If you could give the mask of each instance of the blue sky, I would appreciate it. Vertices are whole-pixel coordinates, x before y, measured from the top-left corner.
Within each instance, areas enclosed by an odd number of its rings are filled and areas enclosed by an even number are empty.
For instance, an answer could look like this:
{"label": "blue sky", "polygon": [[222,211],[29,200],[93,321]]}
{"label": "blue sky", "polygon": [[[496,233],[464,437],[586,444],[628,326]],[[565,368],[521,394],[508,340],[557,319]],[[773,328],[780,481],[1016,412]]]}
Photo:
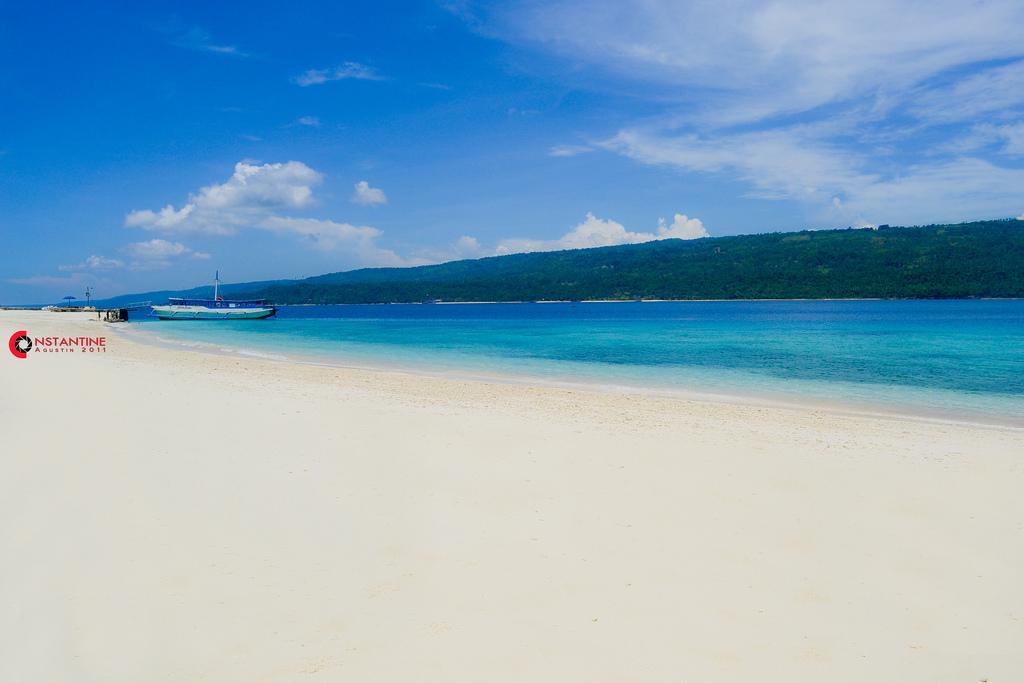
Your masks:
{"label": "blue sky", "polygon": [[0,302],[51,301],[93,285],[98,296],[206,283],[215,268],[229,281],[305,276],[363,266],[407,265],[512,252],[804,228],[942,222],[1024,215],[1024,5],[1018,0],[983,2],[645,2],[363,3],[7,3],[0,25],[0,209]]}

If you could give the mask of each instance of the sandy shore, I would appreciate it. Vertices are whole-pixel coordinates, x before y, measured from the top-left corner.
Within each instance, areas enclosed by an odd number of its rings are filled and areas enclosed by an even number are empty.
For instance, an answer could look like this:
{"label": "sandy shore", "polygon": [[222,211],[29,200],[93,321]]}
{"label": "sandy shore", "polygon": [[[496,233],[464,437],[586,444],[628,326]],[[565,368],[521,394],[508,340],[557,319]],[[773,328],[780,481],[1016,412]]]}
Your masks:
{"label": "sandy shore", "polygon": [[1024,436],[1019,430],[444,379],[171,351],[133,342],[86,315],[0,311],[2,335],[24,328],[32,335],[107,335],[110,349],[104,354],[5,355],[0,363],[2,455],[0,518],[0,672],[1,681],[643,681],[844,681],[1010,682],[1024,679]]}

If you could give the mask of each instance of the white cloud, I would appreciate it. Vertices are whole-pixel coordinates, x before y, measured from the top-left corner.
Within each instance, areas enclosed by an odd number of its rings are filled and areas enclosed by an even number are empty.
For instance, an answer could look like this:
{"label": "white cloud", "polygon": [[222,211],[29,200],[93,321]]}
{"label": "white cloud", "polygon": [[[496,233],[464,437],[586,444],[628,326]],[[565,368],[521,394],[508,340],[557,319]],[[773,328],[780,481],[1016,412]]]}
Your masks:
{"label": "white cloud", "polygon": [[549,156],[558,157],[569,157],[594,151],[594,148],[586,145],[557,145],[549,148]]}
{"label": "white cloud", "polygon": [[190,251],[188,247],[178,242],[172,242],[161,239],[153,239],[148,241],[133,243],[127,246],[124,251],[137,258],[152,259],[159,259],[184,255]]}
{"label": "white cloud", "polygon": [[614,220],[605,220],[588,213],[583,221],[561,237],[551,240],[520,238],[508,238],[500,240],[494,248],[485,247],[476,237],[464,235],[443,249],[420,249],[414,252],[414,257],[405,260],[405,265],[415,265],[520,253],[550,251],[633,244],[665,239],[694,239],[709,236],[702,222],[698,219],[676,213],[671,224],[660,218],[655,232],[633,232]]}
{"label": "white cloud", "polygon": [[354,187],[355,190],[351,198],[351,202],[362,205],[379,205],[388,203],[387,197],[383,190],[371,187],[367,181],[363,180],[356,183]]}
{"label": "white cloud", "polygon": [[262,228],[275,232],[298,235],[318,249],[328,251],[343,248],[357,256],[362,264],[377,266],[400,266],[409,265],[407,261],[392,251],[378,247],[374,241],[383,234],[380,230],[367,226],[359,226],[327,220],[308,218],[294,218],[274,216],[264,220]]}
{"label": "white cloud", "polygon": [[1001,151],[1005,154],[1017,156],[1024,155],[1024,122],[1011,125],[1001,126],[997,127],[997,135],[1004,140],[1004,145]]}
{"label": "white cloud", "polygon": [[494,250],[484,247],[476,237],[463,235],[445,248],[423,247],[415,250],[412,257],[407,260],[408,265],[432,264],[457,260],[472,259],[495,255]]}
{"label": "white cloud", "polygon": [[248,56],[241,52],[234,46],[207,45],[205,49],[211,51],[225,54],[229,54],[243,56]]}
{"label": "white cloud", "polygon": [[1024,155],[1024,121],[1010,124],[996,125],[989,123],[984,123],[973,126],[967,133],[951,140],[947,143],[938,147],[936,151],[957,154],[977,152],[991,146],[997,146],[996,152],[1009,156],[1019,156]]}
{"label": "white cloud", "polygon": [[458,258],[469,258],[478,257],[484,255],[484,249],[477,238],[469,236],[463,235],[453,244],[452,248]]}
{"label": "white cloud", "polygon": [[[406,261],[392,251],[376,246],[375,241],[382,233],[376,228],[323,219],[284,215],[285,211],[306,209],[314,204],[313,188],[322,182],[322,175],[300,161],[291,161],[284,163],[257,164],[239,161],[232,175],[226,182],[205,187],[190,196],[187,202],[179,208],[169,205],[157,211],[147,210],[133,211],[126,216],[125,225],[171,234],[199,233],[228,236],[250,229],[297,236],[304,243],[321,250],[336,250],[349,253],[357,259],[359,264],[376,266],[407,265]],[[164,240],[152,240],[135,245],[132,249],[154,252],[154,263],[162,263],[160,252],[170,255],[185,245]],[[364,181],[356,185],[357,195],[362,188],[364,199],[370,203],[386,202],[385,194]],[[187,254],[194,258],[203,258],[202,254],[188,250]]]}
{"label": "white cloud", "polygon": [[708,235],[701,221],[677,213],[672,224],[667,226],[661,219],[656,233],[629,231],[621,224],[613,220],[601,219],[588,212],[583,222],[561,237],[555,240],[505,239],[499,243],[494,253],[500,255],[515,253],[587,248],[641,243],[670,238],[689,239],[704,237]]}
{"label": "white cloud", "polygon": [[915,117],[938,123],[958,121],[972,121],[983,115],[1001,111],[1024,104],[1024,60],[985,70],[962,78],[941,86],[920,86],[909,94],[910,103],[909,110]]}
{"label": "white cloud", "polygon": [[301,162],[291,161],[284,163],[255,164],[244,161],[236,164],[233,175],[224,183],[203,187],[180,208],[169,205],[157,211],[139,210],[130,212],[124,221],[127,226],[170,232],[192,232],[223,235],[233,234],[244,228],[257,226],[260,221],[280,209],[297,209],[309,206],[313,200],[313,187],[322,183],[322,175]]}
{"label": "white cloud", "polygon": [[79,286],[96,281],[90,274],[82,271],[74,271],[65,276],[38,275],[21,278],[8,278],[6,281],[12,284],[34,286],[65,286],[69,287],[74,286]]}
{"label": "white cloud", "polygon": [[951,222],[1012,215],[1014,209],[1019,206],[1021,193],[1020,188],[1024,187],[1024,169],[1003,168],[981,159],[963,158],[941,163],[911,166],[896,176],[870,183],[849,193],[844,204],[848,215],[867,216],[876,222],[906,225],[922,224],[934,221]]}
{"label": "white cloud", "polygon": [[112,270],[124,267],[124,263],[117,259],[109,258],[99,255],[89,255],[82,263],[71,265],[62,265],[58,267],[58,271],[67,272],[89,270]]}
{"label": "white cloud", "polygon": [[[173,242],[161,239],[154,239],[146,241],[131,243],[120,249],[131,259],[127,264],[124,260],[92,254],[79,264],[57,266],[59,271],[72,273],[72,278],[87,272],[107,271],[126,269],[135,271],[152,270],[166,268],[172,265],[174,261],[183,258],[202,260],[210,259],[211,255],[205,252],[196,251],[179,242]],[[40,279],[37,284],[59,284],[60,278],[50,282]],[[36,276],[44,279],[47,276]]]}
{"label": "white cloud", "polygon": [[293,82],[298,85],[304,87],[321,84],[332,81],[351,79],[362,80],[383,80],[383,77],[370,67],[353,61],[347,61],[338,66],[327,69],[311,69],[293,78]]}
{"label": "white cloud", "polygon": [[199,27],[193,27],[171,38],[171,44],[183,48],[192,50],[210,52],[240,57],[248,57],[248,54],[240,50],[235,46],[215,43],[207,31]]}
{"label": "white cloud", "polygon": [[860,187],[877,179],[874,174],[859,171],[849,154],[818,140],[811,129],[796,127],[788,129],[743,133],[699,136],[695,134],[673,135],[654,130],[631,129],[622,131],[612,138],[601,143],[603,147],[647,164],[672,166],[692,171],[712,173],[731,171],[754,187],[753,195],[764,198],[783,198],[830,203],[833,197],[853,187]]}
{"label": "white cloud", "polygon": [[[646,93],[663,108],[660,115],[624,127],[594,147],[615,151],[644,164],[662,165],[748,183],[748,196],[800,202],[814,219],[846,224],[893,211],[887,220],[954,220],[938,211],[954,208],[956,217],[998,215],[1018,192],[1018,168],[961,156],[968,153],[1024,156],[1024,55],[1019,30],[1024,23],[1024,3],[1014,0],[969,3],[958,0],[825,0],[810,4],[801,0],[739,0],[727,3],[689,3],[672,0],[630,0],[597,8],[581,0],[509,3],[474,15],[470,25],[484,33],[565,57],[566,73],[577,87],[593,80],[601,91],[626,87],[634,94]],[[548,154],[565,157],[579,152],[575,146],[557,146]],[[976,194],[958,192],[953,179],[966,179]],[[942,193],[951,190],[960,203],[951,206]],[[973,132],[965,136],[962,128],[973,123]],[[931,156],[930,169],[919,157]]]}
{"label": "white cloud", "polygon": [[194,250],[179,242],[173,242],[157,238],[147,241],[131,243],[122,250],[134,259],[130,265],[133,270],[145,270],[169,267],[173,260],[185,257],[198,260],[207,260],[211,258],[210,254]]}
{"label": "white cloud", "polygon": [[675,214],[671,224],[666,224],[665,219],[659,219],[658,232],[658,239],[667,239],[671,238],[687,240],[702,238],[710,236],[701,220],[694,218],[690,218],[684,214]]}
{"label": "white cloud", "polygon": [[669,136],[657,131],[625,130],[601,145],[646,164],[670,166],[689,171],[712,173],[729,172],[752,185],[751,197],[797,200],[812,207],[817,220],[839,225],[866,223],[920,224],[936,220],[949,221],[968,220],[985,216],[1011,215],[1014,206],[1019,206],[1020,188],[1024,186],[1024,169],[1002,167],[980,159],[964,157],[909,166],[887,174],[876,171],[870,157],[823,142],[813,128],[795,127],[761,132],[702,136],[692,135]]}
{"label": "white cloud", "polygon": [[127,264],[122,260],[93,255],[80,264],[73,266],[60,266],[59,270],[65,271],[80,270],[110,270],[126,268],[133,270],[150,270],[170,267],[176,259],[186,258],[205,260],[212,258],[210,254],[192,249],[179,242],[172,242],[161,239],[153,239],[147,241],[132,243],[120,248],[131,260]]}
{"label": "white cloud", "polygon": [[[738,0],[727,3],[684,3],[673,0],[631,0],[599,8],[579,0],[558,0],[544,3],[528,2],[500,5],[489,16],[487,32],[563,55],[575,66],[582,63],[633,81],[656,82],[670,87],[659,94],[695,104],[706,118],[721,121],[757,120],[778,113],[805,111],[821,105],[864,95],[875,97],[896,93],[959,65],[1019,57],[1024,7],[1018,0],[993,0],[983,3],[966,3],[959,0],[864,0],[855,4],[844,0],[822,0],[813,4],[798,0]],[[574,80],[579,81],[578,67],[572,71]]]}
{"label": "white cloud", "polygon": [[314,127],[319,127],[321,123],[318,117],[314,116],[302,116],[296,120],[296,123],[303,126]]}

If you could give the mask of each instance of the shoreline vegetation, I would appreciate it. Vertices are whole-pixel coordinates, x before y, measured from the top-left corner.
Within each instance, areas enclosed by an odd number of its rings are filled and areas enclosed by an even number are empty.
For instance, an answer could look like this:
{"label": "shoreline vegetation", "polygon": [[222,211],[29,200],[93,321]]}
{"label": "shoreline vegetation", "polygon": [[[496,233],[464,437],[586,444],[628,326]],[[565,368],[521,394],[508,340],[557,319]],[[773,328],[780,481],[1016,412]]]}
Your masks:
{"label": "shoreline vegetation", "polygon": [[927,227],[830,230],[661,241],[611,247],[509,255],[411,268],[369,269],[331,274],[245,291],[243,298],[265,298],[280,304],[305,303],[408,303],[412,302],[686,300],[942,298],[1024,297],[1024,224],[1016,219]]}
{"label": "shoreline vegetation", "polygon": [[[277,305],[360,303],[494,303],[568,301],[724,301],[739,300],[1000,299],[1024,297],[1024,221],[1015,218],[945,225],[812,230],[703,238],[685,241],[675,239],[608,247],[505,255],[404,268],[367,268],[298,279],[222,285],[222,293],[232,298],[263,298]],[[110,306],[137,300],[159,301],[171,296],[208,295],[209,286],[185,290],[139,293],[110,298],[96,304]]]}
{"label": "shoreline vegetation", "polygon": [[[608,304],[653,303],[736,303],[753,302],[876,301],[919,301],[923,299],[899,297],[837,297],[817,298],[805,297],[799,298],[704,299],[596,299],[574,300],[543,300],[476,301],[444,300],[398,302],[334,303],[325,304],[311,303],[274,304],[280,307],[351,306],[403,305],[495,305],[552,304]],[[1011,301],[1024,300],[1024,296],[1011,296],[1009,297],[970,297],[927,299],[937,301]],[[32,304],[28,305],[0,305],[1,311],[28,311],[39,310],[48,304]],[[56,313],[96,312],[97,305],[79,307],[73,306],[50,311]],[[102,301],[101,307],[111,305]]]}
{"label": "shoreline vegetation", "polygon": [[[382,305],[480,305],[533,304],[572,304],[581,303],[590,304],[601,303],[618,304],[641,303],[741,303],[745,302],[856,301],[917,301],[922,299],[905,298],[861,297],[830,297],[826,298],[762,298],[740,299],[595,299],[573,300],[530,300],[484,301],[437,300],[427,301],[369,303],[349,304],[342,303],[334,304],[303,303],[278,305],[294,307],[333,305],[343,306],[348,305],[365,305],[369,306]],[[968,300],[991,301],[1014,301],[1024,299],[1024,297],[964,297],[945,299],[929,299],[939,301],[957,301]],[[7,310],[20,310],[9,306]]]}
{"label": "shoreline vegetation", "polygon": [[[111,332],[106,355],[62,354],[0,361],[0,379],[13,397],[2,413],[6,460],[0,487],[0,553],[5,557],[0,638],[10,650],[0,667],[18,680],[297,680],[310,675],[359,680],[453,679],[554,680],[703,680],[776,680],[1012,680],[1022,667],[1024,546],[1014,542],[1024,521],[1020,430],[839,414],[808,408],[738,405],[299,364],[158,347]],[[118,329],[87,314],[2,311],[0,325],[38,335],[94,335]]]}

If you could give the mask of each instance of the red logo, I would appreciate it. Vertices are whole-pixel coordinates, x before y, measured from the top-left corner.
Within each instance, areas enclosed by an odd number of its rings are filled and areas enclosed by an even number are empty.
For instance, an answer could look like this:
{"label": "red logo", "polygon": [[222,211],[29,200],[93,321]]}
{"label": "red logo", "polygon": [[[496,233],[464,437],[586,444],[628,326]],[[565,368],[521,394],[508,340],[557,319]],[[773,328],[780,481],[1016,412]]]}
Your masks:
{"label": "red logo", "polygon": [[9,349],[14,356],[23,359],[27,357],[28,352],[32,349],[33,343],[25,330],[13,332],[9,340]]}
{"label": "red logo", "polygon": [[24,329],[13,333],[9,339],[9,350],[15,357],[25,359],[29,353],[86,353],[90,354],[103,353],[107,352],[107,338],[102,336],[98,337],[79,336],[75,337],[61,337],[51,336],[30,338]]}

